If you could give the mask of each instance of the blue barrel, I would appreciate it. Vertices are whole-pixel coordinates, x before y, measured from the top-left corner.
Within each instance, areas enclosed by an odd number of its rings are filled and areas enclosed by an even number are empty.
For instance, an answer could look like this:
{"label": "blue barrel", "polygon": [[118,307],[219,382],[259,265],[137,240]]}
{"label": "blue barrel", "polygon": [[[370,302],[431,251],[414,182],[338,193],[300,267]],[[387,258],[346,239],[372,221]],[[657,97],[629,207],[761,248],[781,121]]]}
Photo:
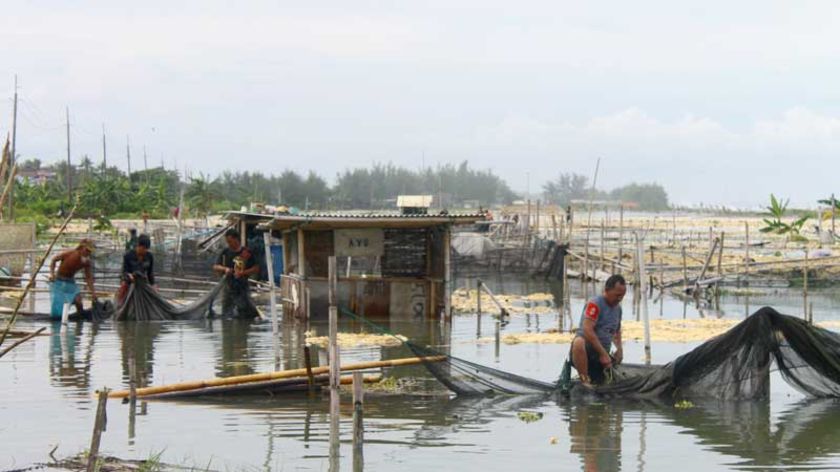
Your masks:
{"label": "blue barrel", "polygon": [[284,271],[283,253],[283,249],[282,245],[272,245],[270,248],[272,258],[275,284],[280,284],[280,278]]}

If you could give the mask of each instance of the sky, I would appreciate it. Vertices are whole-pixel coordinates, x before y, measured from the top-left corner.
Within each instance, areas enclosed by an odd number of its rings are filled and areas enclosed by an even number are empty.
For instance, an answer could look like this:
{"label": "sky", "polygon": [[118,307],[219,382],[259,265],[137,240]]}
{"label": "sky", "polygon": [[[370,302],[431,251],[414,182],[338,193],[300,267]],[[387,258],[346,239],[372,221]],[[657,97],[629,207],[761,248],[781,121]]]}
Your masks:
{"label": "sky", "polygon": [[765,202],[771,191],[805,207],[840,189],[840,3],[829,1],[649,1],[619,2],[455,0],[411,2],[359,1],[286,2],[221,0],[118,2],[6,0],[0,26],[0,131],[10,130],[15,74],[19,82],[18,154],[48,162],[66,158],[65,107],[70,110],[71,158],[102,160],[102,127],[107,134],[108,162],[126,168],[126,141],[129,136],[134,169],[141,167],[144,145],[149,164],[215,175],[226,169],[272,172],[313,170],[331,180],[343,169],[387,162],[415,168],[467,161],[474,167],[492,169],[516,190],[538,193],[543,183],[567,171],[591,176],[600,157],[598,188],[611,188],[632,182],[661,182],[675,203],[750,206]]}

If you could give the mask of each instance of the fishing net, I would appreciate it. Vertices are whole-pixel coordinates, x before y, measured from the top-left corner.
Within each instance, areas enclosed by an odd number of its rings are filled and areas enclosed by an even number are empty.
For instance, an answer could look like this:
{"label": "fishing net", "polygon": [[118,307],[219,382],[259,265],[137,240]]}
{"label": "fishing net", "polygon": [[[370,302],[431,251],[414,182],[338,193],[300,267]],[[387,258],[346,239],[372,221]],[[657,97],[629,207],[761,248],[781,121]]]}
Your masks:
{"label": "fishing net", "polygon": [[111,317],[116,321],[152,321],[175,320],[190,320],[207,318],[213,303],[224,286],[225,279],[220,280],[211,290],[189,304],[185,305],[176,305],[161,297],[148,283],[144,277],[137,277],[130,287],[123,304],[114,310]]}
{"label": "fishing net", "polygon": [[[424,363],[433,376],[458,395],[527,394],[562,392],[571,394],[585,392],[603,396],[617,396],[627,398],[686,398],[749,399],[766,398],[769,393],[770,370],[774,363],[786,381],[805,394],[817,397],[840,397],[840,334],[813,326],[800,319],[781,314],[768,306],[759,310],[725,333],[709,340],[670,363],[662,365],[623,364],[609,370],[606,383],[587,389],[571,379],[571,368],[567,363],[557,383],[548,383],[481,365],[405,341],[406,346],[420,357],[447,356],[445,361]],[[346,310],[341,311],[376,326]]]}

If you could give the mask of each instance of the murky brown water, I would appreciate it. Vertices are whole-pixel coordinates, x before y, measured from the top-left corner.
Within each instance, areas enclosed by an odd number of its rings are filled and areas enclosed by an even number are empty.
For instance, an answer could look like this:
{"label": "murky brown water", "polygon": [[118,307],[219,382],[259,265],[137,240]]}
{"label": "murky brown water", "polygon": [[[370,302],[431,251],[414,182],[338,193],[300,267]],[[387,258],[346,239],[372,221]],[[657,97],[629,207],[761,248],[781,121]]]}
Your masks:
{"label": "murky brown water", "polygon": [[[663,470],[678,466],[680,470],[708,470],[729,468],[803,470],[840,467],[840,402],[806,400],[774,375],[771,398],[767,402],[704,403],[683,411],[666,404],[635,402],[572,402],[542,397],[509,397],[474,399],[408,396],[370,396],[366,399],[364,460],[367,470],[518,470]],[[93,392],[100,387],[126,388],[131,357],[137,358],[142,377],[150,384],[269,371],[276,367],[270,325],[217,320],[204,322],[72,324],[63,335],[58,325],[49,325],[50,336],[39,337],[0,360],[0,451],[0,472],[48,460],[47,452],[59,444],[58,455],[71,455],[88,448],[93,417]],[[128,406],[112,400],[108,406],[108,428],[101,443],[103,452],[125,458],[144,458],[163,451],[163,461],[204,470],[328,470],[329,422],[326,397],[287,396],[144,402],[139,408],[136,424],[130,432]],[[457,316],[450,329],[439,323],[389,324],[389,330],[432,344],[448,346],[456,356],[547,381],[556,379],[568,345],[502,345],[497,357],[494,343],[475,343],[476,338],[494,335],[492,317]],[[802,303],[795,290],[783,290],[747,300],[733,297],[722,300],[720,311],[708,310],[703,316],[741,317],[762,305],[772,305],[783,312],[795,313]],[[281,369],[301,367],[302,326],[282,324],[279,361]],[[410,356],[403,347],[366,347],[342,350],[342,362]],[[557,327],[558,314],[515,316],[503,332],[539,331]],[[839,301],[829,289],[814,292],[815,320],[840,319]],[[667,296],[660,304],[651,303],[651,317],[698,317],[699,311]],[[341,425],[341,467],[351,471],[351,405],[345,401]],[[549,290],[542,283],[486,280],[496,292],[523,293]],[[661,343],[653,347],[654,362],[666,362],[694,345]],[[387,373],[399,377],[429,377],[422,367],[407,367]],[[643,353],[640,344],[628,343],[626,357],[637,362]],[[539,413],[543,418],[528,424],[517,416],[524,411]],[[45,324],[22,320],[17,327],[29,328]],[[325,324],[316,322],[309,328],[323,334]],[[315,348],[316,363],[325,363],[322,351]],[[583,301],[573,297],[575,318]],[[342,329],[356,331],[362,327],[347,322]],[[626,302],[626,316],[635,316]]]}

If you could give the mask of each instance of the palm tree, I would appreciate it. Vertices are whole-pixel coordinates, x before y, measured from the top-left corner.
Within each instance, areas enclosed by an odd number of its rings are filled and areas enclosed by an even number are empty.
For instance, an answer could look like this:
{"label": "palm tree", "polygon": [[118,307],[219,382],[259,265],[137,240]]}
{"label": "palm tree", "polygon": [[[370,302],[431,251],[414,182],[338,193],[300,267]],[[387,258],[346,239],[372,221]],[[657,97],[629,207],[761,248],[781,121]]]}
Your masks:
{"label": "palm tree", "polygon": [[213,184],[202,174],[198,177],[191,177],[189,185],[186,190],[185,195],[188,204],[192,211],[206,219],[212,207],[213,201],[219,198],[219,193]]}

